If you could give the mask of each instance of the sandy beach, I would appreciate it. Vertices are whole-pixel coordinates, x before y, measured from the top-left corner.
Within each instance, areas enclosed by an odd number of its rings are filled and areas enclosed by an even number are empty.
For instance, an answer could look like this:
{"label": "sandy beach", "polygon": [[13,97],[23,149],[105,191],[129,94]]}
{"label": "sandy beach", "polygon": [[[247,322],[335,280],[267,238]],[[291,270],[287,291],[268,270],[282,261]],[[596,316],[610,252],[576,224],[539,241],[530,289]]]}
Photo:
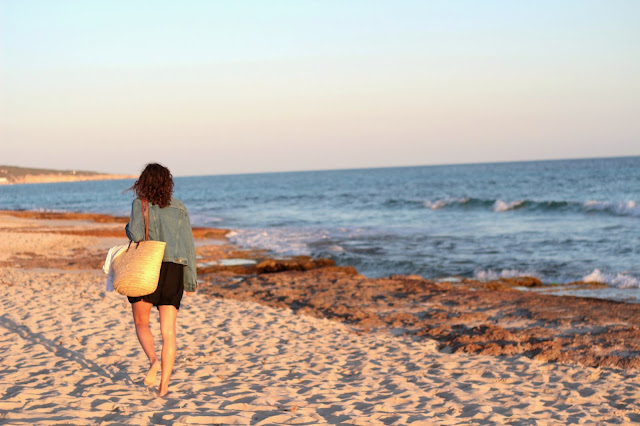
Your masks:
{"label": "sandy beach", "polygon": [[[479,288],[461,289],[406,276],[388,280],[387,286],[400,286],[414,310],[439,322],[439,326],[403,319],[397,309],[408,307],[390,299],[376,307],[363,305],[362,314],[354,315],[353,306],[335,304],[331,298],[303,304],[304,294],[295,295],[296,283],[350,280],[360,282],[361,293],[381,300],[367,283],[383,283],[358,276],[355,271],[329,265],[310,265],[307,270],[256,273],[229,268],[202,268],[202,289],[196,296],[184,298],[178,319],[178,354],[168,398],[160,398],[143,384],[147,363],[136,338],[129,304],[123,296],[105,292],[105,275],[100,268],[109,247],[125,242],[122,219],[96,221],[89,217],[22,217],[0,213],[0,288],[3,292],[0,313],[0,424],[296,424],[300,425],[339,424],[375,425],[380,424],[626,424],[640,422],[640,378],[637,366],[637,307],[588,300],[567,314],[552,314],[554,296]],[[527,342],[548,338],[552,362],[521,345],[519,350],[492,352],[478,343],[437,339],[464,323],[479,336],[501,331],[496,341],[513,339],[516,329],[528,333]],[[224,246],[224,231],[196,230],[197,251],[205,265],[220,259],[262,255]],[[160,348],[158,317],[151,324]],[[254,286],[271,287],[267,295],[255,291]],[[566,344],[576,356],[561,357]],[[456,321],[448,321],[452,308],[459,314]],[[487,304],[490,299],[500,300],[505,306]],[[565,342],[568,330],[580,330]],[[603,310],[610,315],[608,319],[594,314]],[[522,302],[528,313],[512,306]],[[462,330],[456,338],[474,335]],[[393,309],[395,318],[382,314]],[[482,325],[491,323],[494,329],[482,329]],[[277,288],[289,290],[278,297]],[[485,304],[489,314],[479,314]],[[429,303],[419,298],[430,294]],[[614,335],[614,342],[603,337]]]}

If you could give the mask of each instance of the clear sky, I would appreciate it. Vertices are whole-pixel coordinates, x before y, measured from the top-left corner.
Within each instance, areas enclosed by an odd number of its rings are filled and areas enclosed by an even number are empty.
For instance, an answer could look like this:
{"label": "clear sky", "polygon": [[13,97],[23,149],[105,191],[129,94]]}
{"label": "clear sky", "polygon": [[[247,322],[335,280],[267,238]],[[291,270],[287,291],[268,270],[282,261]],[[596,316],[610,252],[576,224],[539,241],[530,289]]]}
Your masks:
{"label": "clear sky", "polygon": [[165,163],[177,175],[189,175],[611,156],[640,155],[640,0],[567,1],[289,0],[232,1],[86,0],[0,0],[0,164],[127,173],[137,173],[149,161]]}

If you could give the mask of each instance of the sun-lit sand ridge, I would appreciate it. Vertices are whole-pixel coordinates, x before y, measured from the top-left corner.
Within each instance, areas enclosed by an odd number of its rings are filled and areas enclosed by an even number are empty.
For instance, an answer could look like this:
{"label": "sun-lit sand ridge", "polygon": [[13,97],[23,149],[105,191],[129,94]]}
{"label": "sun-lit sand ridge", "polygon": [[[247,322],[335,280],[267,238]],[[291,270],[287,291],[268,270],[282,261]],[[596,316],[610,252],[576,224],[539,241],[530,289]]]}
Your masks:
{"label": "sun-lit sand ridge", "polygon": [[[169,397],[163,400],[143,384],[147,364],[136,340],[129,307],[124,297],[104,291],[104,274],[89,261],[125,239],[117,236],[122,223],[98,223],[81,220],[35,220],[0,214],[0,287],[3,291],[0,314],[0,423],[15,424],[146,424],[405,424],[534,423],[628,423],[640,421],[640,383],[637,371],[552,364],[524,358],[496,357],[440,353],[434,341],[397,337],[387,333],[357,333],[347,325],[237,300],[207,298],[201,295],[185,299],[179,317],[178,354]],[[159,337],[158,323],[153,322],[154,334]]]}

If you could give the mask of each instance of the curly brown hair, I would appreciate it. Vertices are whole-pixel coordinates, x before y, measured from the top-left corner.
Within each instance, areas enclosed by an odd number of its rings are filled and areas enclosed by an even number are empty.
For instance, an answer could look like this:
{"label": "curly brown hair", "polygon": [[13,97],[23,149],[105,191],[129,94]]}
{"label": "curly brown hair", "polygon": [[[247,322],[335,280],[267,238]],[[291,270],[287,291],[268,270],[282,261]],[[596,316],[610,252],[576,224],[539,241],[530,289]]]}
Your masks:
{"label": "curly brown hair", "polygon": [[152,163],[147,165],[135,183],[129,190],[132,190],[134,194],[137,198],[144,199],[163,208],[169,205],[173,191],[174,184],[172,175],[168,168],[156,163]]}

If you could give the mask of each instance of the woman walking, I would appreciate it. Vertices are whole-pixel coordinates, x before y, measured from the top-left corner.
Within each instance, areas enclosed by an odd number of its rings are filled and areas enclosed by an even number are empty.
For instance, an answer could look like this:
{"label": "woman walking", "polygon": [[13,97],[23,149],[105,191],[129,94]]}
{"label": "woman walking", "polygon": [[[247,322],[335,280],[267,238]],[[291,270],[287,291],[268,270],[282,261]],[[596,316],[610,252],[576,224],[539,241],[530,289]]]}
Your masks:
{"label": "woman walking", "polygon": [[[149,227],[149,240],[166,242],[157,289],[154,293],[140,297],[128,297],[132,307],[137,337],[151,365],[144,381],[147,386],[154,386],[157,373],[161,368],[161,379],[158,390],[160,396],[166,396],[176,354],[176,319],[184,291],[188,295],[194,293],[197,287],[195,249],[189,215],[184,203],[172,196],[174,183],[170,171],[162,165],[153,163],[147,165],[131,189],[136,197],[132,204],[130,219],[125,229],[128,237],[131,241],[138,242],[145,239],[145,225],[143,220],[141,199],[148,201]],[[155,352],[153,336],[149,327],[149,319],[152,306],[158,308],[163,343],[160,362]]]}

